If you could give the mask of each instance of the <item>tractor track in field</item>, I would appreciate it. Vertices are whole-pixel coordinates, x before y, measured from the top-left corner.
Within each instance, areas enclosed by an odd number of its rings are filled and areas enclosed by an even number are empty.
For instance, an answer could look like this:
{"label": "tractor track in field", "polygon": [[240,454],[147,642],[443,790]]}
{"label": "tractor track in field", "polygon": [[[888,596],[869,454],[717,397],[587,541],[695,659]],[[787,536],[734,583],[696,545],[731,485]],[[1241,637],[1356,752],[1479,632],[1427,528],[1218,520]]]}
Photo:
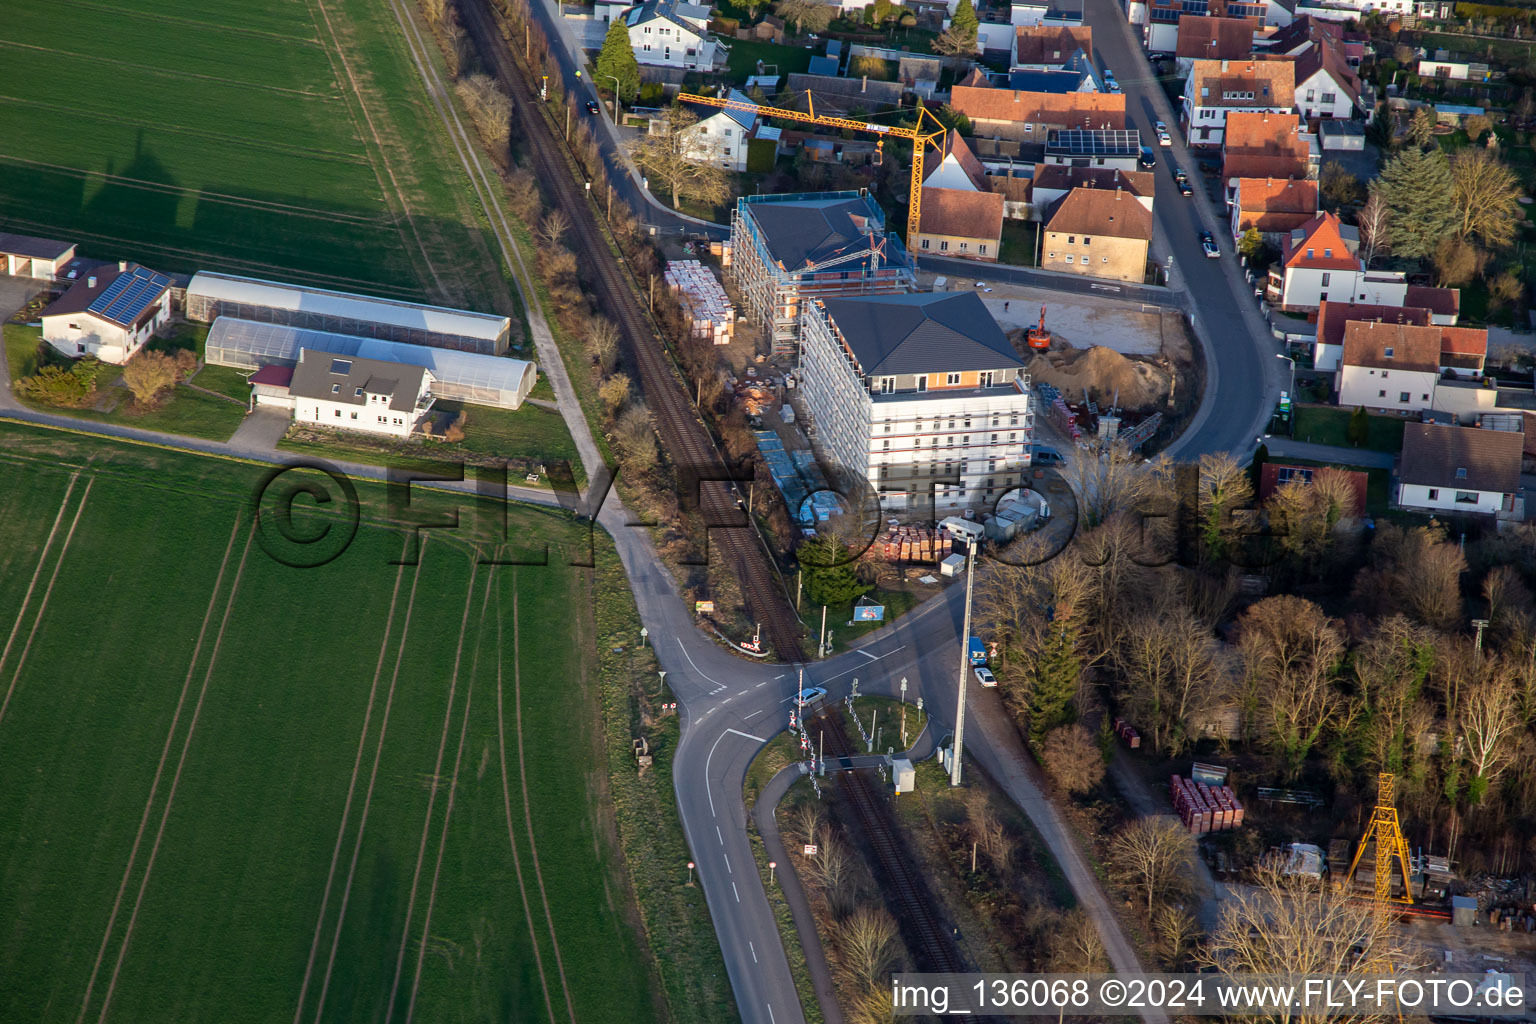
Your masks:
{"label": "tractor track in field", "polygon": [[459,774],[468,733],[475,679],[479,671],[483,633],[490,602],[491,587],[495,578],[494,564],[487,569],[485,590],[482,595],[480,618],[475,631],[475,641],[462,713],[461,728],[452,771],[448,784],[448,794],[426,909],[423,916],[421,938],[405,1018],[407,1024],[412,1021],[431,932],[431,924],[448,837],[449,825],[452,818],[458,787]]}
{"label": "tractor track in field", "polygon": [[[33,643],[43,621],[49,601],[94,482],[93,476],[88,481],[65,536],[25,642],[19,655],[3,700],[0,704],[0,723],[3,721],[25,665]],[[8,654],[10,646],[9,641],[6,650]],[[28,597],[32,593],[29,586]]]}
{"label": "tractor track in field", "polygon": [[512,98],[515,113],[528,138],[537,173],[546,191],[569,217],[574,246],[600,308],[618,323],[627,351],[640,376],[643,393],[654,414],[661,443],[679,474],[685,507],[696,502],[707,528],[714,527],[717,543],[740,582],[749,614],[760,622],[780,659],[804,661],[800,640],[803,628],[777,581],[769,557],[723,481],[729,476],[724,460],[686,392],[686,388],[597,223],[584,189],[579,188],[563,156],[563,145],[544,116],[532,86],[509,56],[484,0],[467,0],[459,5],[464,25],[489,72]]}
{"label": "tractor track in field", "polygon": [[[10,632],[4,648],[0,653],[0,672],[4,668],[21,627],[54,541],[69,505],[70,499],[81,472],[77,469],[70,477],[65,493],[45,541],[37,563]],[[4,699],[0,704],[0,721],[3,721],[5,709],[8,705],[19,675],[19,666],[7,689]]]}
{"label": "tractor track in field", "polygon": [[518,596],[514,588],[513,602],[514,652],[513,656],[514,680],[514,724],[517,741],[519,771],[527,836],[536,881],[545,916],[557,970],[571,1022],[575,1024],[576,1018],[571,992],[563,966],[563,961],[548,900],[537,849],[528,790],[528,771],[525,763],[521,706],[520,663],[520,626]]}
{"label": "tractor track in field", "polygon": [[[420,537],[414,574],[395,654],[395,658],[375,746],[375,752],[342,895],[314,1017],[315,1024],[321,1020],[338,951],[342,932],[361,853],[367,821],[378,776],[394,695],[399,678],[412,616],[421,567],[425,559],[425,551],[431,535],[423,532]],[[303,1010],[302,999],[295,1016],[296,1022]]]}
{"label": "tractor track in field", "polygon": [[[198,697],[183,742],[182,748],[161,813],[161,817],[140,882],[138,892],[118,950],[118,955],[103,998],[98,1024],[106,1021],[115,991],[158,854],[210,683],[212,679],[222,641],[233,611],[250,548],[256,537],[256,524],[253,519],[225,605],[208,659]],[[88,1006],[88,1002],[82,1008],[82,1017]],[[165,766],[162,754],[161,769]]]}
{"label": "tractor track in field", "polygon": [[[504,811],[510,850],[529,932],[530,943],[550,1023],[554,1024],[555,1016],[536,928],[522,871],[510,806],[510,786],[507,768],[504,704],[503,632],[500,590],[497,594],[497,728]],[[518,686],[516,655],[516,627],[514,627],[514,685]],[[516,581],[514,569],[514,619],[515,623]],[[520,745],[519,750],[520,767],[522,754]]]}
{"label": "tractor track in field", "polygon": [[[448,695],[438,749],[431,778],[428,800],[410,889],[406,902],[406,915],[389,995],[386,1005],[385,1024],[392,1020],[411,932],[411,926],[425,859],[437,797],[442,785],[443,762],[455,707],[463,651],[480,563],[477,558],[471,562],[471,576],[468,583],[449,684]],[[444,827],[446,832],[447,816],[445,812]],[[468,696],[466,696],[466,723]],[[426,945],[423,933],[423,951]]]}
{"label": "tractor track in field", "polygon": [[[399,564],[392,592],[389,610],[380,644],[378,659],[372,679],[353,767],[343,808],[343,812],[317,916],[317,923],[308,957],[294,1016],[294,1024],[299,1024],[303,1014],[304,1006],[321,940],[332,887],[338,866],[365,750],[379,683],[387,656],[405,565],[403,561]],[[405,542],[408,549],[410,539]]]}

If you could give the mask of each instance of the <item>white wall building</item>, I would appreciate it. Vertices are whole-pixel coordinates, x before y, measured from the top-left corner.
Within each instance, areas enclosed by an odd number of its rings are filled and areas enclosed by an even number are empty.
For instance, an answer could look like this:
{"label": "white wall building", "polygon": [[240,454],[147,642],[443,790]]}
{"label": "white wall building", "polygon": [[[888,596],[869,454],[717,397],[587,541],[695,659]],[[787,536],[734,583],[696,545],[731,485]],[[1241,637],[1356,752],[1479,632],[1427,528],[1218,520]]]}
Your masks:
{"label": "white wall building", "polygon": [[111,364],[125,364],[170,318],[171,277],[131,263],[121,262],[115,267],[97,268],[41,313],[44,340],[58,352],[72,358],[91,356]]}
{"label": "white wall building", "polygon": [[1403,507],[1452,512],[1494,515],[1503,518],[1518,518],[1524,504],[1519,481],[1524,436],[1517,432],[1427,423],[1406,424],[1400,465],[1397,504]]}
{"label": "white wall building", "polygon": [[1032,424],[1028,379],[1024,364],[976,294],[960,292],[873,296],[823,300],[807,306],[802,327],[801,388],[813,421],[813,437],[825,461],[868,483],[880,494],[883,508],[929,520],[965,507],[989,505],[1025,482]]}
{"label": "white wall building", "polygon": [[1189,146],[1220,146],[1224,139],[1226,115],[1234,111],[1285,113],[1294,110],[1294,64],[1288,61],[1271,61],[1195,60],[1184,83],[1183,113]]}
{"label": "white wall building", "polygon": [[294,405],[295,422],[311,425],[405,438],[414,432],[434,402],[430,389],[433,378],[424,367],[335,354],[307,349],[301,352],[289,386]]}
{"label": "white wall building", "polygon": [[50,281],[54,280],[60,275],[62,268],[75,257],[75,244],[67,242],[9,233],[0,232],[0,275],[27,277]]}
{"label": "white wall building", "polygon": [[[684,132],[683,154],[697,163],[709,163],[737,172],[746,172],[749,146],[757,120],[757,114],[740,110],[726,109],[694,104],[690,107],[700,115],[700,120]],[[734,88],[727,98],[749,104],[750,98]],[[653,131],[658,122],[652,121]]]}
{"label": "white wall building", "polygon": [[635,57],[640,64],[708,71],[713,68],[717,45],[707,29],[708,9],[697,5],[659,0],[650,1],[627,9],[622,16],[629,27],[630,38]]}
{"label": "white wall building", "polygon": [[1335,376],[1339,405],[1349,408],[1361,407],[1399,412],[1412,412],[1432,409],[1440,371],[1441,328],[1434,325],[1423,326],[1369,321],[1348,323],[1344,334],[1341,364]]}

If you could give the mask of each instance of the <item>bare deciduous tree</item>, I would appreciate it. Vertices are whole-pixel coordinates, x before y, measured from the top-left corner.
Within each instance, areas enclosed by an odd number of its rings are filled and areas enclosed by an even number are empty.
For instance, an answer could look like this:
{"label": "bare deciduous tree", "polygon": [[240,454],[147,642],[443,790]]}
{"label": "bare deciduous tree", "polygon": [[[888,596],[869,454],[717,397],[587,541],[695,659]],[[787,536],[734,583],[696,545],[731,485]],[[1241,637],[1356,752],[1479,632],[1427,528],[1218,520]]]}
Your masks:
{"label": "bare deciduous tree", "polygon": [[615,425],[615,438],[623,451],[625,468],[643,472],[655,467],[659,457],[657,439],[649,410],[644,403],[633,403],[622,413]]}
{"label": "bare deciduous tree", "polygon": [[609,415],[615,414],[625,403],[628,399],[630,390],[630,378],[624,373],[615,373],[602,382],[598,389],[598,395]]}
{"label": "bare deciduous tree", "polygon": [[1201,455],[1199,463],[1199,498],[1198,511],[1205,544],[1213,554],[1220,556],[1246,527],[1233,513],[1250,506],[1253,498],[1252,484],[1245,468],[1240,466],[1229,452]]}
{"label": "bare deciduous tree", "polygon": [[1257,601],[1239,620],[1238,652],[1244,663],[1247,704],[1263,726],[1264,738],[1277,750],[1293,778],[1324,733],[1344,722],[1351,709],[1333,682],[1345,649],[1338,626],[1313,603],[1288,594]]}
{"label": "bare deciduous tree", "polygon": [[142,405],[151,405],[166,391],[174,387],[180,376],[175,360],[166,354],[157,351],[141,350],[123,366],[123,379],[136,401]]}
{"label": "bare deciduous tree", "polygon": [[1149,817],[1137,819],[1119,831],[1110,844],[1110,859],[1119,877],[1145,897],[1149,915],[1159,900],[1180,892],[1186,887],[1195,852],[1195,843],[1188,830],[1172,817]]}
{"label": "bare deciduous tree", "polygon": [[1353,596],[1357,604],[1375,608],[1384,615],[1397,609],[1436,629],[1448,632],[1462,620],[1462,603],[1459,579],[1467,567],[1465,558],[1458,545],[1448,541],[1443,527],[1415,527],[1407,530],[1391,525],[1379,527],[1371,546],[1371,565],[1360,572],[1355,581]]}
{"label": "bare deciduous tree", "polygon": [[1058,924],[1050,930],[1047,966],[1056,971],[1091,972],[1109,970],[1109,961],[1102,939],[1094,922],[1078,907],[1062,915]]}
{"label": "bare deciduous tree", "polygon": [[1473,680],[1461,693],[1460,707],[1456,709],[1466,753],[1467,764],[1472,776],[1468,785],[1468,799],[1474,803],[1481,802],[1489,788],[1498,782],[1513,760],[1521,724],[1517,715],[1513,679],[1495,660],[1485,659]]}
{"label": "bare deciduous tree", "polygon": [[1166,970],[1181,971],[1185,969],[1197,946],[1201,931],[1199,923],[1184,907],[1166,903],[1153,911],[1151,923],[1157,946],[1157,952]]}
{"label": "bare deciduous tree", "polygon": [[1356,688],[1355,698],[1365,729],[1367,766],[1377,771],[1400,773],[1405,766],[1412,737],[1410,728],[1421,702],[1420,691],[1434,660],[1434,637],[1428,630],[1400,615],[1395,615],[1381,621],[1354,649],[1351,662]]}
{"label": "bare deciduous tree", "polygon": [[1465,239],[1475,236],[1488,248],[1504,248],[1511,243],[1521,218],[1518,201],[1523,194],[1518,178],[1510,167],[1502,162],[1492,151],[1479,147],[1469,147],[1459,151],[1451,160],[1454,202],[1459,222],[1459,236]]}
{"label": "bare deciduous tree", "polygon": [[1186,750],[1191,740],[1189,726],[1219,704],[1225,696],[1223,657],[1211,628],[1182,605],[1173,604],[1135,620],[1120,636],[1111,656],[1121,681],[1117,692],[1122,706],[1134,721],[1149,734],[1154,749],[1174,757]]}
{"label": "bare deciduous tree", "polygon": [[885,975],[895,958],[897,933],[895,922],[883,908],[860,906],[837,926],[836,935],[838,965],[843,972],[860,987],[872,987],[885,984]]}
{"label": "bare deciduous tree", "polygon": [[1365,268],[1369,269],[1377,256],[1385,254],[1390,249],[1390,209],[1373,190],[1358,214],[1359,254]]}
{"label": "bare deciduous tree", "polygon": [[570,218],[563,210],[556,208],[545,214],[539,225],[538,233],[540,238],[547,246],[559,246],[563,244],[565,234],[570,229]]}
{"label": "bare deciduous tree", "polygon": [[696,159],[693,152],[689,132],[699,121],[698,116],[684,106],[673,106],[667,110],[663,124],[640,139],[634,146],[633,154],[636,161],[653,181],[672,193],[674,207],[686,196],[709,206],[722,204],[731,196],[730,180],[726,171],[713,163]]}
{"label": "bare deciduous tree", "polygon": [[1105,766],[1097,744],[1086,728],[1079,724],[1072,724],[1052,730],[1047,736],[1041,750],[1041,757],[1046,769],[1059,786],[1069,794],[1078,794],[1090,791],[1102,781],[1105,773]]}
{"label": "bare deciduous tree", "polygon": [[604,374],[610,372],[616,364],[620,331],[612,321],[600,316],[594,316],[589,323],[586,339],[587,349],[593,361]]}

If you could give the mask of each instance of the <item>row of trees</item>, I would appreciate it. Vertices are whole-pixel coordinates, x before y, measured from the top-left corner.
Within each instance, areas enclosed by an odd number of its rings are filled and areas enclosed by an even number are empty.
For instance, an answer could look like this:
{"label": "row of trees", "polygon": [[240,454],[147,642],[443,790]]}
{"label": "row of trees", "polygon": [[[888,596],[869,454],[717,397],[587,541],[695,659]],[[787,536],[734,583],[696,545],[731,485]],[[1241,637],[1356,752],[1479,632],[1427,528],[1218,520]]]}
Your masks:
{"label": "row of trees", "polygon": [[[1378,525],[1368,540],[1356,517],[1354,489],[1343,473],[1320,468],[1309,483],[1293,480],[1255,510],[1248,476],[1223,455],[1201,461],[1193,509],[1177,508],[1177,472],[1163,464],[1142,472],[1113,456],[1082,472],[1093,500],[1080,509],[1079,531],[1068,550],[1039,564],[991,565],[978,583],[978,606],[1003,654],[997,670],[1003,696],[1047,768],[1069,762],[1051,749],[1068,741],[1062,729],[1088,710],[1111,704],[1140,729],[1156,752],[1177,756],[1209,734],[1262,754],[1278,779],[1310,778],[1368,798],[1377,770],[1400,774],[1399,797],[1423,821],[1466,821],[1492,835],[1536,823],[1536,606],[1528,586],[1536,574],[1536,532],[1526,528],[1465,543],[1439,526]],[[1261,572],[1281,594],[1245,604],[1239,592],[1240,577]],[[1473,613],[1490,621],[1479,648],[1467,625]],[[1194,546],[1177,562],[1181,515]],[[1029,562],[1030,538],[1004,556]],[[1092,739],[1079,729],[1073,743],[1083,753]]]}

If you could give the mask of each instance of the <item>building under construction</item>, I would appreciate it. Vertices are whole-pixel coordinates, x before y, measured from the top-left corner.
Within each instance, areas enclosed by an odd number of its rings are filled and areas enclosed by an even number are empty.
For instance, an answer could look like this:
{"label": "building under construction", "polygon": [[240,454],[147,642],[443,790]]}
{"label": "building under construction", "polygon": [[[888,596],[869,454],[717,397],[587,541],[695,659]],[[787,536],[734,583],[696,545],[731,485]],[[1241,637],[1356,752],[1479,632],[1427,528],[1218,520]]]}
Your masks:
{"label": "building under construction", "polygon": [[799,337],[802,304],[818,299],[907,292],[914,284],[914,269],[908,251],[895,235],[886,233],[884,215],[867,190],[747,196],[739,199],[732,223],[730,277],[740,290],[749,315],[762,324],[776,354],[793,354]]}

